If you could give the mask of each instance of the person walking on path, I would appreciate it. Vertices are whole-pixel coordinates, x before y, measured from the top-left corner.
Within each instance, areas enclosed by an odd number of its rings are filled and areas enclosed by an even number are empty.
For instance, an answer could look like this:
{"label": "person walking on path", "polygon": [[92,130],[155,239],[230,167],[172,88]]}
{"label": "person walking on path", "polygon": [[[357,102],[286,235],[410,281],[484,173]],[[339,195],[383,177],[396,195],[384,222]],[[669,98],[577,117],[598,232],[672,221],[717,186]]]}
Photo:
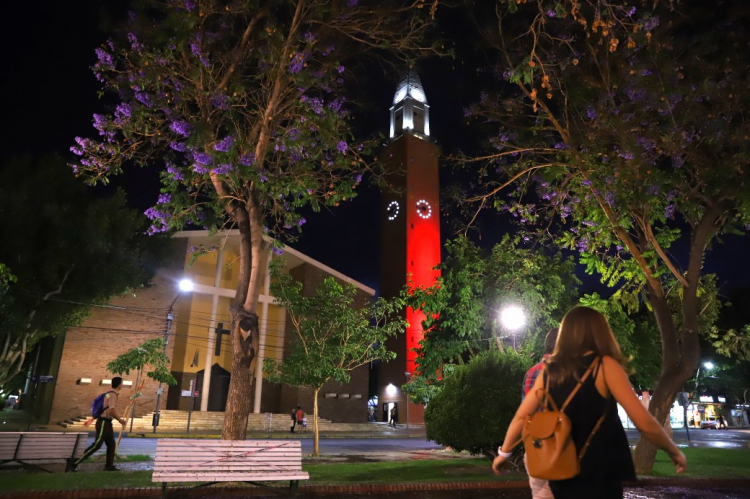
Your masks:
{"label": "person walking on path", "polygon": [[119,393],[122,388],[122,377],[113,377],[111,383],[112,390],[106,393],[103,405],[103,410],[100,416],[96,420],[96,437],[94,442],[85,451],[82,457],[74,463],[74,471],[77,471],[80,463],[88,458],[105,444],[107,448],[106,455],[105,471],[119,471],[114,462],[116,444],[112,422],[113,418],[117,420],[125,427],[126,419],[120,417],[116,409]]}
{"label": "person walking on path", "polygon": [[[542,360],[527,371],[523,379],[522,400],[524,399],[534,385],[537,377],[544,369],[546,365],[546,359],[551,355],[554,350],[558,335],[558,328],[553,328],[546,334],[544,344],[545,348],[545,352]],[[533,499],[553,499],[554,497],[550,488],[547,480],[535,478],[529,475],[529,483],[531,490]],[[524,455],[524,465],[528,470],[526,455]]]}
{"label": "person walking on path", "polygon": [[296,410],[293,408],[290,413],[292,423],[291,428],[291,433],[295,433],[295,428],[297,419],[296,418]]}
{"label": "person walking on path", "polygon": [[[635,479],[635,470],[626,435],[618,416],[615,402],[620,404],[642,435],[669,455],[676,467],[677,473],[683,473],[687,467],[687,459],[638,399],[623,367],[625,360],[604,315],[588,307],[575,307],[563,318],[554,352],[548,359],[542,375],[537,377],[530,393],[544,392],[546,383],[552,400],[560,407],[578,385],[578,389],[565,411],[571,423],[571,437],[579,453],[593,433],[587,451],[580,461],[580,473],[571,479],[548,481],[556,499],[591,497],[606,499],[623,497],[622,481]],[[514,443],[519,439],[525,420],[539,408],[540,400],[535,396],[528,396],[521,403],[508,429],[504,440],[492,465],[493,470],[497,475],[510,454]],[[590,376],[579,382],[591,366]]]}
{"label": "person walking on path", "polygon": [[303,420],[305,416],[305,412],[301,409],[301,405],[297,407],[296,416],[296,425],[301,428],[303,427]]}
{"label": "person walking on path", "polygon": [[718,424],[717,429],[721,429],[723,427],[724,429],[728,429],[727,424],[726,426],[726,421],[723,415],[721,414],[720,413],[717,419]]}
{"label": "person walking on path", "polygon": [[397,410],[395,405],[391,408],[390,413],[390,419],[388,425],[388,427],[392,425],[394,429],[396,428],[397,414]]}

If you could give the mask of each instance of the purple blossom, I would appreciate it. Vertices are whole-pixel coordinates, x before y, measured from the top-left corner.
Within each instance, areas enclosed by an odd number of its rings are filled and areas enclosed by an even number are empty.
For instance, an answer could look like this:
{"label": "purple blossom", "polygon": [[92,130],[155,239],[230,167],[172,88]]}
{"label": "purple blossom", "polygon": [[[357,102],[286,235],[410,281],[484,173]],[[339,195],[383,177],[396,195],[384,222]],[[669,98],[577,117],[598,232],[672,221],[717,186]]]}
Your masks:
{"label": "purple blossom", "polygon": [[221,164],[216,168],[212,169],[212,173],[219,175],[225,175],[229,173],[233,170],[233,167],[231,163],[227,163],[225,164]]}
{"label": "purple blossom", "polygon": [[309,31],[307,31],[303,33],[302,37],[305,42],[310,43],[314,41],[315,40],[315,36]]}
{"label": "purple blossom", "polygon": [[227,152],[231,149],[234,144],[234,138],[230,135],[228,135],[219,142],[214,145],[214,150],[222,152]]}
{"label": "purple blossom", "polygon": [[96,48],[95,52],[99,61],[96,66],[105,69],[114,69],[114,60],[113,56],[102,48]]}
{"label": "purple blossom", "polygon": [[557,16],[556,12],[552,10],[548,10],[546,13],[546,15],[550,18],[554,18]]}
{"label": "purple blossom", "polygon": [[589,246],[589,239],[584,237],[577,241],[576,244],[577,249],[582,253],[588,250]]}
{"label": "purple blossom", "polygon": [[645,69],[641,71],[641,76],[649,76],[653,74],[653,71],[649,69]]}
{"label": "purple blossom", "polygon": [[137,101],[138,101],[146,107],[149,108],[152,106],[150,95],[144,92],[140,91],[136,92],[135,93],[135,97]]}
{"label": "purple blossom", "polygon": [[592,184],[593,183],[589,180],[584,180],[581,182],[583,186],[590,187]]}
{"label": "purple blossom", "polygon": [[247,153],[249,154],[244,154],[240,159],[239,161],[241,165],[246,166],[248,167],[253,165],[255,161],[256,157],[254,153]]}
{"label": "purple blossom", "polygon": [[628,151],[625,151],[620,153],[619,152],[618,156],[624,159],[628,160],[632,160],[634,157],[633,153]]}
{"label": "purple blossom", "polygon": [[643,20],[642,21],[645,30],[647,31],[651,31],[656,28],[660,24],[660,20],[658,17],[654,16],[655,17],[650,17]]}
{"label": "purple blossom", "polygon": [[213,160],[211,155],[209,153],[201,152],[195,152],[194,155],[194,160],[198,163],[202,165],[211,165]]}
{"label": "purple blossom", "polygon": [[292,56],[291,61],[289,65],[289,72],[293,74],[297,74],[301,72],[304,68],[306,64],[309,54],[302,52],[295,52]]}
{"label": "purple blossom", "polygon": [[170,126],[170,130],[171,130],[179,135],[186,137],[190,136],[192,132],[193,127],[188,123],[184,121],[173,121]]}
{"label": "purple blossom", "polygon": [[143,51],[144,47],[141,43],[139,43],[135,34],[131,32],[132,33],[128,33],[127,38],[129,42],[131,45],[131,49],[134,51],[139,53]]}
{"label": "purple blossom", "polygon": [[271,247],[271,248],[274,254],[275,253],[277,255],[281,255],[283,254],[283,250],[282,248],[278,248],[274,246]]}
{"label": "purple blossom", "polygon": [[356,183],[360,183],[362,180],[362,174],[357,174],[355,177],[355,179]]}
{"label": "purple blossom", "polygon": [[208,168],[202,165],[196,163],[192,166],[193,170],[194,171],[199,174],[203,174],[208,173]]}
{"label": "purple blossom", "polygon": [[592,120],[596,119],[597,115],[596,110],[592,107],[594,106],[588,106],[586,110],[586,114],[588,118]]}
{"label": "purple blossom", "polygon": [[615,202],[615,197],[613,192],[612,191],[609,191],[605,192],[604,197],[605,200],[609,205],[614,206]]}
{"label": "purple blossom", "polygon": [[345,67],[342,65],[340,65],[337,69],[338,73],[340,74],[344,72],[345,71]]}
{"label": "purple blossom", "polygon": [[348,0],[347,3],[348,6],[350,7],[354,7],[358,5],[359,0]]}
{"label": "purple blossom", "polygon": [[322,51],[322,55],[325,56],[327,56],[331,54],[335,48],[334,46],[330,45],[329,45]]}
{"label": "purple blossom", "polygon": [[93,114],[94,122],[94,127],[102,133],[108,124],[108,121],[106,117],[102,115],[98,114]]}
{"label": "purple blossom", "polygon": [[186,10],[191,11],[195,9],[196,5],[195,1],[193,0],[185,0],[184,3]]}
{"label": "purple blossom", "polygon": [[554,145],[555,150],[556,149],[561,150],[565,150],[569,148],[569,146],[564,142],[559,142]]}
{"label": "purple blossom", "polygon": [[303,217],[298,221],[297,225],[300,226],[304,225],[307,222],[305,218]]}
{"label": "purple blossom", "polygon": [[170,202],[171,200],[171,195],[169,194],[160,194],[157,201],[157,204],[166,204]]}
{"label": "purple blossom", "polygon": [[628,17],[632,17],[636,12],[636,7],[631,7],[626,13],[626,14]]}
{"label": "purple blossom", "polygon": [[178,152],[185,152],[187,149],[186,145],[182,142],[172,141],[170,144],[170,148]]}
{"label": "purple blossom", "polygon": [[658,195],[660,191],[660,186],[656,184],[649,186],[646,190],[646,192],[650,195]]}
{"label": "purple blossom", "polygon": [[259,178],[262,184],[268,181],[268,177],[266,175],[264,171],[261,171],[259,175]]}
{"label": "purple blossom", "polygon": [[677,205],[671,204],[667,206],[666,205],[664,212],[664,217],[667,218],[673,218],[675,213],[676,206]]}
{"label": "purple blossom", "polygon": [[171,175],[173,180],[180,181],[184,180],[184,176],[180,170],[173,165],[171,164],[167,164],[167,168],[166,169],[167,173]]}
{"label": "purple blossom", "polygon": [[221,110],[228,110],[230,106],[228,96],[221,94],[213,96],[211,100],[211,104],[215,107]]}
{"label": "purple blossom", "polygon": [[337,145],[337,150],[343,154],[345,154],[348,148],[348,146],[346,142],[342,140]]}

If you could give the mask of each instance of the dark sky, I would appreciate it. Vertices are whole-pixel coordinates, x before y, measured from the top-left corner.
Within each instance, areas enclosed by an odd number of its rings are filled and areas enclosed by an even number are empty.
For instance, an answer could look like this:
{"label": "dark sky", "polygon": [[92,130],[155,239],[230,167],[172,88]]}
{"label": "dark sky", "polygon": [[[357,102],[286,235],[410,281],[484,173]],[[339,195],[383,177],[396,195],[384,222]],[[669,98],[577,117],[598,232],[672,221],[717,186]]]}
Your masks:
{"label": "dark sky", "polygon": [[[75,135],[92,136],[91,114],[105,110],[97,97],[98,85],[89,68],[95,61],[94,49],[108,37],[100,28],[103,4],[124,12],[127,2],[119,0],[77,0],[70,2],[55,0],[40,0],[35,2],[8,2],[3,6],[6,28],[0,32],[3,67],[1,75],[2,98],[0,112],[4,124],[2,158],[27,152],[36,156],[56,150],[69,158],[68,150]],[[359,197],[332,210],[310,215],[302,237],[293,246],[314,258],[372,287],[377,287],[378,263],[378,194],[374,188],[362,188]],[[477,93],[464,85],[465,66],[460,58],[439,60],[419,68],[430,106],[432,135],[439,145],[460,143],[466,132],[462,126],[462,107],[477,99]],[[710,253],[705,270],[719,272],[731,286],[750,286],[750,272],[744,262],[750,253],[750,238],[732,236],[718,252]],[[381,72],[368,76],[371,105],[367,118],[371,129],[387,134],[389,106],[397,83],[392,75],[386,76]],[[158,183],[143,175],[123,177],[119,182],[137,208],[145,210],[158,194]],[[583,276],[588,287],[594,287],[597,279]]]}

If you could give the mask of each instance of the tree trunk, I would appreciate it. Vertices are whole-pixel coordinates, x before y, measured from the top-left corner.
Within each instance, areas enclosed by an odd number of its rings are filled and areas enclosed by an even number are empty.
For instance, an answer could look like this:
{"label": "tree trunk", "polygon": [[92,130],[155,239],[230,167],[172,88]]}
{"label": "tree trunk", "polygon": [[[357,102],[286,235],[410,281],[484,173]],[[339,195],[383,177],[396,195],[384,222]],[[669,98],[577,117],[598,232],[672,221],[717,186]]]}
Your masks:
{"label": "tree trunk", "polygon": [[319,457],[319,438],[318,415],[318,397],[320,389],[315,387],[314,391],[313,408],[313,441],[314,439],[313,456],[315,457]]}
{"label": "tree trunk", "polygon": [[[665,297],[650,293],[649,300],[653,308],[662,340],[662,371],[649,404],[649,412],[662,424],[667,420],[677,394],[694,372],[699,360],[699,347],[697,331],[697,308],[687,297],[691,290],[686,288],[683,299],[683,327],[678,331],[674,323],[672,313]],[[637,444],[634,455],[635,471],[640,474],[651,474],[657,449],[651,442],[641,437]]]}
{"label": "tree trunk", "polygon": [[222,436],[222,440],[245,440],[247,433],[247,422],[252,406],[252,390],[255,362],[259,346],[259,333],[257,307],[260,288],[259,280],[261,271],[260,266],[264,259],[260,256],[265,247],[262,237],[262,224],[260,211],[255,197],[251,194],[247,203],[243,209],[235,209],[234,214],[240,232],[239,257],[239,275],[237,292],[230,308],[232,317],[232,346],[233,350],[232,367],[229,390],[227,398]]}

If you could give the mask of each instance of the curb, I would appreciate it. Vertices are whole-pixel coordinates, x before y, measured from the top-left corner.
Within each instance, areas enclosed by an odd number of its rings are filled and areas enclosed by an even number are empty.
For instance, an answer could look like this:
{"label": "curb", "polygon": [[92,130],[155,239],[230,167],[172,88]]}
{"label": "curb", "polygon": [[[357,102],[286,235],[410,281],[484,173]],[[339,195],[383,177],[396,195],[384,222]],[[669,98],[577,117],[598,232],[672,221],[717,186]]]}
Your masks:
{"label": "curb", "polygon": [[[528,481],[479,481],[470,482],[418,483],[394,484],[313,485],[300,485],[299,492],[302,496],[333,495],[337,497],[344,495],[364,495],[382,493],[450,491],[463,490],[508,490],[529,489]],[[10,493],[0,495],[0,499],[101,499],[105,498],[120,499],[143,497],[161,497],[161,487],[145,487],[143,488],[127,488],[84,490],[38,491]],[[691,488],[742,488],[746,490],[750,487],[750,479],[670,478],[646,478],[633,482],[626,482],[625,487],[636,487],[677,486]],[[260,487],[231,486],[211,488],[211,495],[217,496],[242,494],[246,496],[259,496],[272,491],[281,493],[288,491],[287,487],[270,486]],[[173,493],[179,490],[184,495],[190,496],[190,488],[181,488],[173,487],[168,489]],[[206,489],[197,489],[197,493],[203,495]]]}

